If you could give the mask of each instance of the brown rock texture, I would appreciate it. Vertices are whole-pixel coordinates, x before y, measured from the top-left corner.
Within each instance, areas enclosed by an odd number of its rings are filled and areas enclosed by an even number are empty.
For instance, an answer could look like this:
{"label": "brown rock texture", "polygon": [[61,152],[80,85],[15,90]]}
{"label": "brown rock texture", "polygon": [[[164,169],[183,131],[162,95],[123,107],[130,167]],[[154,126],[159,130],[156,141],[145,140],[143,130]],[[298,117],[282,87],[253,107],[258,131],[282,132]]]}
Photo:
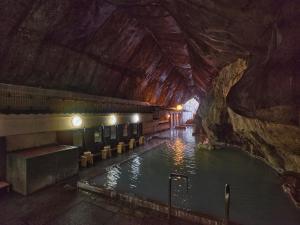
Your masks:
{"label": "brown rock texture", "polygon": [[255,156],[262,158],[273,167],[279,171],[289,171],[300,172],[300,128],[298,124],[294,124],[282,117],[286,114],[282,114],[279,121],[266,120],[258,116],[255,118],[235,111],[228,103],[228,98],[232,87],[240,82],[245,74],[247,66],[244,60],[239,59],[235,62],[225,67],[214,81],[210,95],[200,107],[198,113],[202,119],[202,126],[205,132],[208,136],[212,144],[216,143],[219,141],[240,144],[244,145],[244,150],[248,151]]}
{"label": "brown rock texture", "polygon": [[210,140],[210,142],[215,143],[219,141],[232,142],[234,138],[232,125],[229,118],[226,99],[228,93],[233,85],[242,77],[245,70],[247,68],[246,61],[239,58],[236,62],[231,64],[227,66],[221,71],[219,75],[214,81],[211,89],[206,98],[202,99],[202,101],[198,110],[198,114],[200,115],[202,128],[207,135]]}
{"label": "brown rock texture", "polygon": [[[27,0],[9,1],[5,0],[0,2],[0,82],[76,91],[100,95],[147,101],[154,104],[171,105],[183,102],[193,96],[205,96],[218,72],[226,65],[233,62],[239,57],[250,59],[251,69],[244,78],[245,82],[241,82],[232,92],[240,93],[239,88],[245,88],[250,94],[246,96],[241,94],[230,103],[240,110],[247,109],[250,115],[253,110],[247,101],[255,95],[246,84],[258,84],[261,90],[266,83],[272,88],[274,83],[285,95],[275,99],[272,92],[267,91],[264,99],[256,110],[260,117],[278,117],[273,112],[279,103],[286,106],[281,110],[287,114],[294,108],[290,106],[290,95],[299,97],[299,77],[294,74],[299,65],[299,49],[297,41],[299,37],[299,5],[297,1],[274,0],[223,0],[219,1],[209,0],[95,0],[88,1],[78,0],[47,1],[43,0]],[[265,105],[270,106],[268,111],[259,112]],[[288,120],[295,121],[295,117]]]}
{"label": "brown rock texture", "polygon": [[300,80],[299,72],[300,64],[300,26],[300,5],[298,0],[145,0],[65,0],[57,1],[35,0],[25,0],[11,1],[5,0],[0,2],[0,82],[74,91],[100,95],[146,101],[154,104],[173,106],[195,96],[201,100],[200,114],[205,129],[213,141],[222,140],[243,144],[265,158],[275,167],[299,172],[300,168],[299,158]]}
{"label": "brown rock texture", "polygon": [[285,193],[286,192],[292,200],[296,207],[300,208],[300,175],[295,173],[287,173],[282,176],[282,187]]}

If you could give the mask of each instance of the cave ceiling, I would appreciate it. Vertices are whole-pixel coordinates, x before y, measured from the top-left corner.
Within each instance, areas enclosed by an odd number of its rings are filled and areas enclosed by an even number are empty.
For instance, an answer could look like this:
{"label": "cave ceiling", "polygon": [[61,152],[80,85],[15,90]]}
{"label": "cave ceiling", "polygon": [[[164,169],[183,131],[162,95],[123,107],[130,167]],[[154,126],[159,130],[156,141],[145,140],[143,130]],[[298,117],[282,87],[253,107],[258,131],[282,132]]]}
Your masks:
{"label": "cave ceiling", "polygon": [[255,64],[285,61],[294,68],[300,63],[294,58],[299,56],[299,48],[294,47],[299,39],[299,33],[293,31],[298,28],[299,12],[297,1],[273,0],[159,0],[57,0],[53,1],[39,0],[23,0],[13,1],[5,0],[0,2],[0,82],[75,91],[93,94],[145,101],[161,105],[172,105],[183,102],[194,96],[205,96],[210,89],[214,78],[223,67],[239,58],[244,58]]}

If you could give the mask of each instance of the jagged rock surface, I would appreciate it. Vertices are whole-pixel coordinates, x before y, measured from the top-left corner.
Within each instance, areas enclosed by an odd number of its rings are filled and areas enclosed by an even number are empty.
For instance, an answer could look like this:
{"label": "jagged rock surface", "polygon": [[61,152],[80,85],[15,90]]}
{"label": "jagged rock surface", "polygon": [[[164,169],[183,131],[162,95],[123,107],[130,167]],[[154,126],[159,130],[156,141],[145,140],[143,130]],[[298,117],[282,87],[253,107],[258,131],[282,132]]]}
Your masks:
{"label": "jagged rock surface", "polygon": [[226,98],[231,88],[242,76],[247,66],[244,60],[239,59],[234,63],[227,66],[221,71],[219,76],[215,79],[212,85],[212,88],[209,92],[206,98],[203,99],[198,110],[198,115],[200,115],[201,121],[201,125],[210,140],[210,142],[214,143],[219,141],[230,142],[234,139],[238,142],[238,139],[234,137],[233,129],[229,117]]}
{"label": "jagged rock surface", "polygon": [[[291,171],[300,172],[300,127],[296,124],[291,124],[289,120],[282,118],[278,121],[265,120],[261,118],[255,118],[240,114],[232,109],[228,103],[228,95],[232,87],[240,82],[245,75],[246,63],[244,60],[239,60],[225,67],[214,81],[212,90],[205,103],[200,106],[198,113],[202,119],[202,126],[209,138],[212,144],[219,141],[242,144],[244,149],[254,155],[265,159],[271,166],[280,171]],[[289,121],[285,123],[282,121]]]}
{"label": "jagged rock surface", "polygon": [[[259,65],[258,61],[269,63],[268,70],[256,69],[249,74],[253,83],[259,82],[263,88],[265,83],[257,79],[263,75],[265,82],[280,83],[286,92],[286,84],[282,80],[293,83],[292,92],[297,92],[299,78],[294,73],[299,64],[299,49],[296,44],[299,39],[299,4],[295,1],[279,0],[281,1],[265,0],[258,1],[240,0],[228,1],[200,0],[93,0],[89,1],[77,0],[48,1],[43,0],[21,0],[17,1],[0,1],[0,82],[19,84],[49,88],[72,90],[101,95],[148,101],[155,104],[170,105],[183,102],[194,95],[203,97],[210,88],[212,80],[224,66],[234,61],[239,57],[255,59],[254,64]],[[234,104],[247,109],[247,102],[241,97]],[[264,103],[268,105],[273,96],[268,94]],[[291,110],[285,108],[285,113]]]}
{"label": "jagged rock surface", "polygon": [[[203,99],[203,107],[214,104],[215,115],[208,115],[207,130],[211,138],[240,141],[236,134],[242,135],[249,142],[248,146],[270,146],[260,153],[277,167],[299,171],[299,161],[296,157],[299,153],[298,139],[300,96],[300,77],[298,71],[300,67],[300,26],[300,3],[295,0],[156,0],[65,0],[57,1],[35,0],[25,0],[11,1],[5,0],[0,2],[0,82],[76,91],[100,95],[147,101],[151,103],[170,106],[183,102],[193,96]],[[220,99],[211,93],[224,86],[217,87],[212,85],[222,68],[235,62],[239,58],[246,59],[247,68],[239,81],[234,84],[230,90],[226,87],[227,97]],[[241,130],[246,130],[246,134],[242,134]],[[264,126],[271,127],[268,131]]]}

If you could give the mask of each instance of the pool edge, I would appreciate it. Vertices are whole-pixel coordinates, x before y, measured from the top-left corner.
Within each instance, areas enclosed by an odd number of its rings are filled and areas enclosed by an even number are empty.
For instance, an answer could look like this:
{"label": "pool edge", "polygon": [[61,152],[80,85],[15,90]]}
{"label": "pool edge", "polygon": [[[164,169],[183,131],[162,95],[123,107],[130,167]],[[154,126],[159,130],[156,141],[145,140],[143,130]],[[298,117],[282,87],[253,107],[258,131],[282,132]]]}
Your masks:
{"label": "pool edge", "polygon": [[[118,191],[112,190],[107,189],[103,187],[90,185],[88,182],[77,181],[77,188],[83,190],[99,194],[105,197],[123,202],[135,207],[140,207],[156,211],[166,215],[168,215],[169,210],[168,206],[160,202],[139,197],[132,194],[126,193],[122,193]],[[224,220],[211,215],[190,211],[186,211],[178,208],[172,207],[171,215],[179,218],[184,220],[205,225],[221,225],[226,224]],[[234,225],[239,225],[241,224],[231,221],[230,220],[229,224]]]}

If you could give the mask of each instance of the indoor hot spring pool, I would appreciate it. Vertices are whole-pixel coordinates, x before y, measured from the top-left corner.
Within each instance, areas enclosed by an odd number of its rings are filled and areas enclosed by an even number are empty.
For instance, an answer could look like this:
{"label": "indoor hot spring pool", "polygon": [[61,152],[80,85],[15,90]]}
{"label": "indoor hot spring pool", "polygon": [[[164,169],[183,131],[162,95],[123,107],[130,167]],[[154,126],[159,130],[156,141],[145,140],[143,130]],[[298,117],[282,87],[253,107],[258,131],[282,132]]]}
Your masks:
{"label": "indoor hot spring pool", "polygon": [[189,176],[189,189],[186,193],[186,184],[184,179],[178,179],[173,182],[173,186],[172,205],[179,208],[207,214],[221,218],[224,218],[224,184],[230,184],[231,194],[230,219],[241,224],[252,225],[300,225],[300,211],[293,204],[286,194],[282,191],[280,179],[276,172],[264,163],[247,155],[246,153],[230,147],[224,149],[208,151],[196,149],[196,143],[190,128],[185,131],[171,131],[163,133],[162,135],[170,138],[165,144],[148,151],[140,155],[136,154],[133,158],[120,164],[107,168],[107,172],[91,179],[87,182],[93,186],[101,186],[107,189],[119,191],[168,204],[168,178],[170,173],[177,173]]}

